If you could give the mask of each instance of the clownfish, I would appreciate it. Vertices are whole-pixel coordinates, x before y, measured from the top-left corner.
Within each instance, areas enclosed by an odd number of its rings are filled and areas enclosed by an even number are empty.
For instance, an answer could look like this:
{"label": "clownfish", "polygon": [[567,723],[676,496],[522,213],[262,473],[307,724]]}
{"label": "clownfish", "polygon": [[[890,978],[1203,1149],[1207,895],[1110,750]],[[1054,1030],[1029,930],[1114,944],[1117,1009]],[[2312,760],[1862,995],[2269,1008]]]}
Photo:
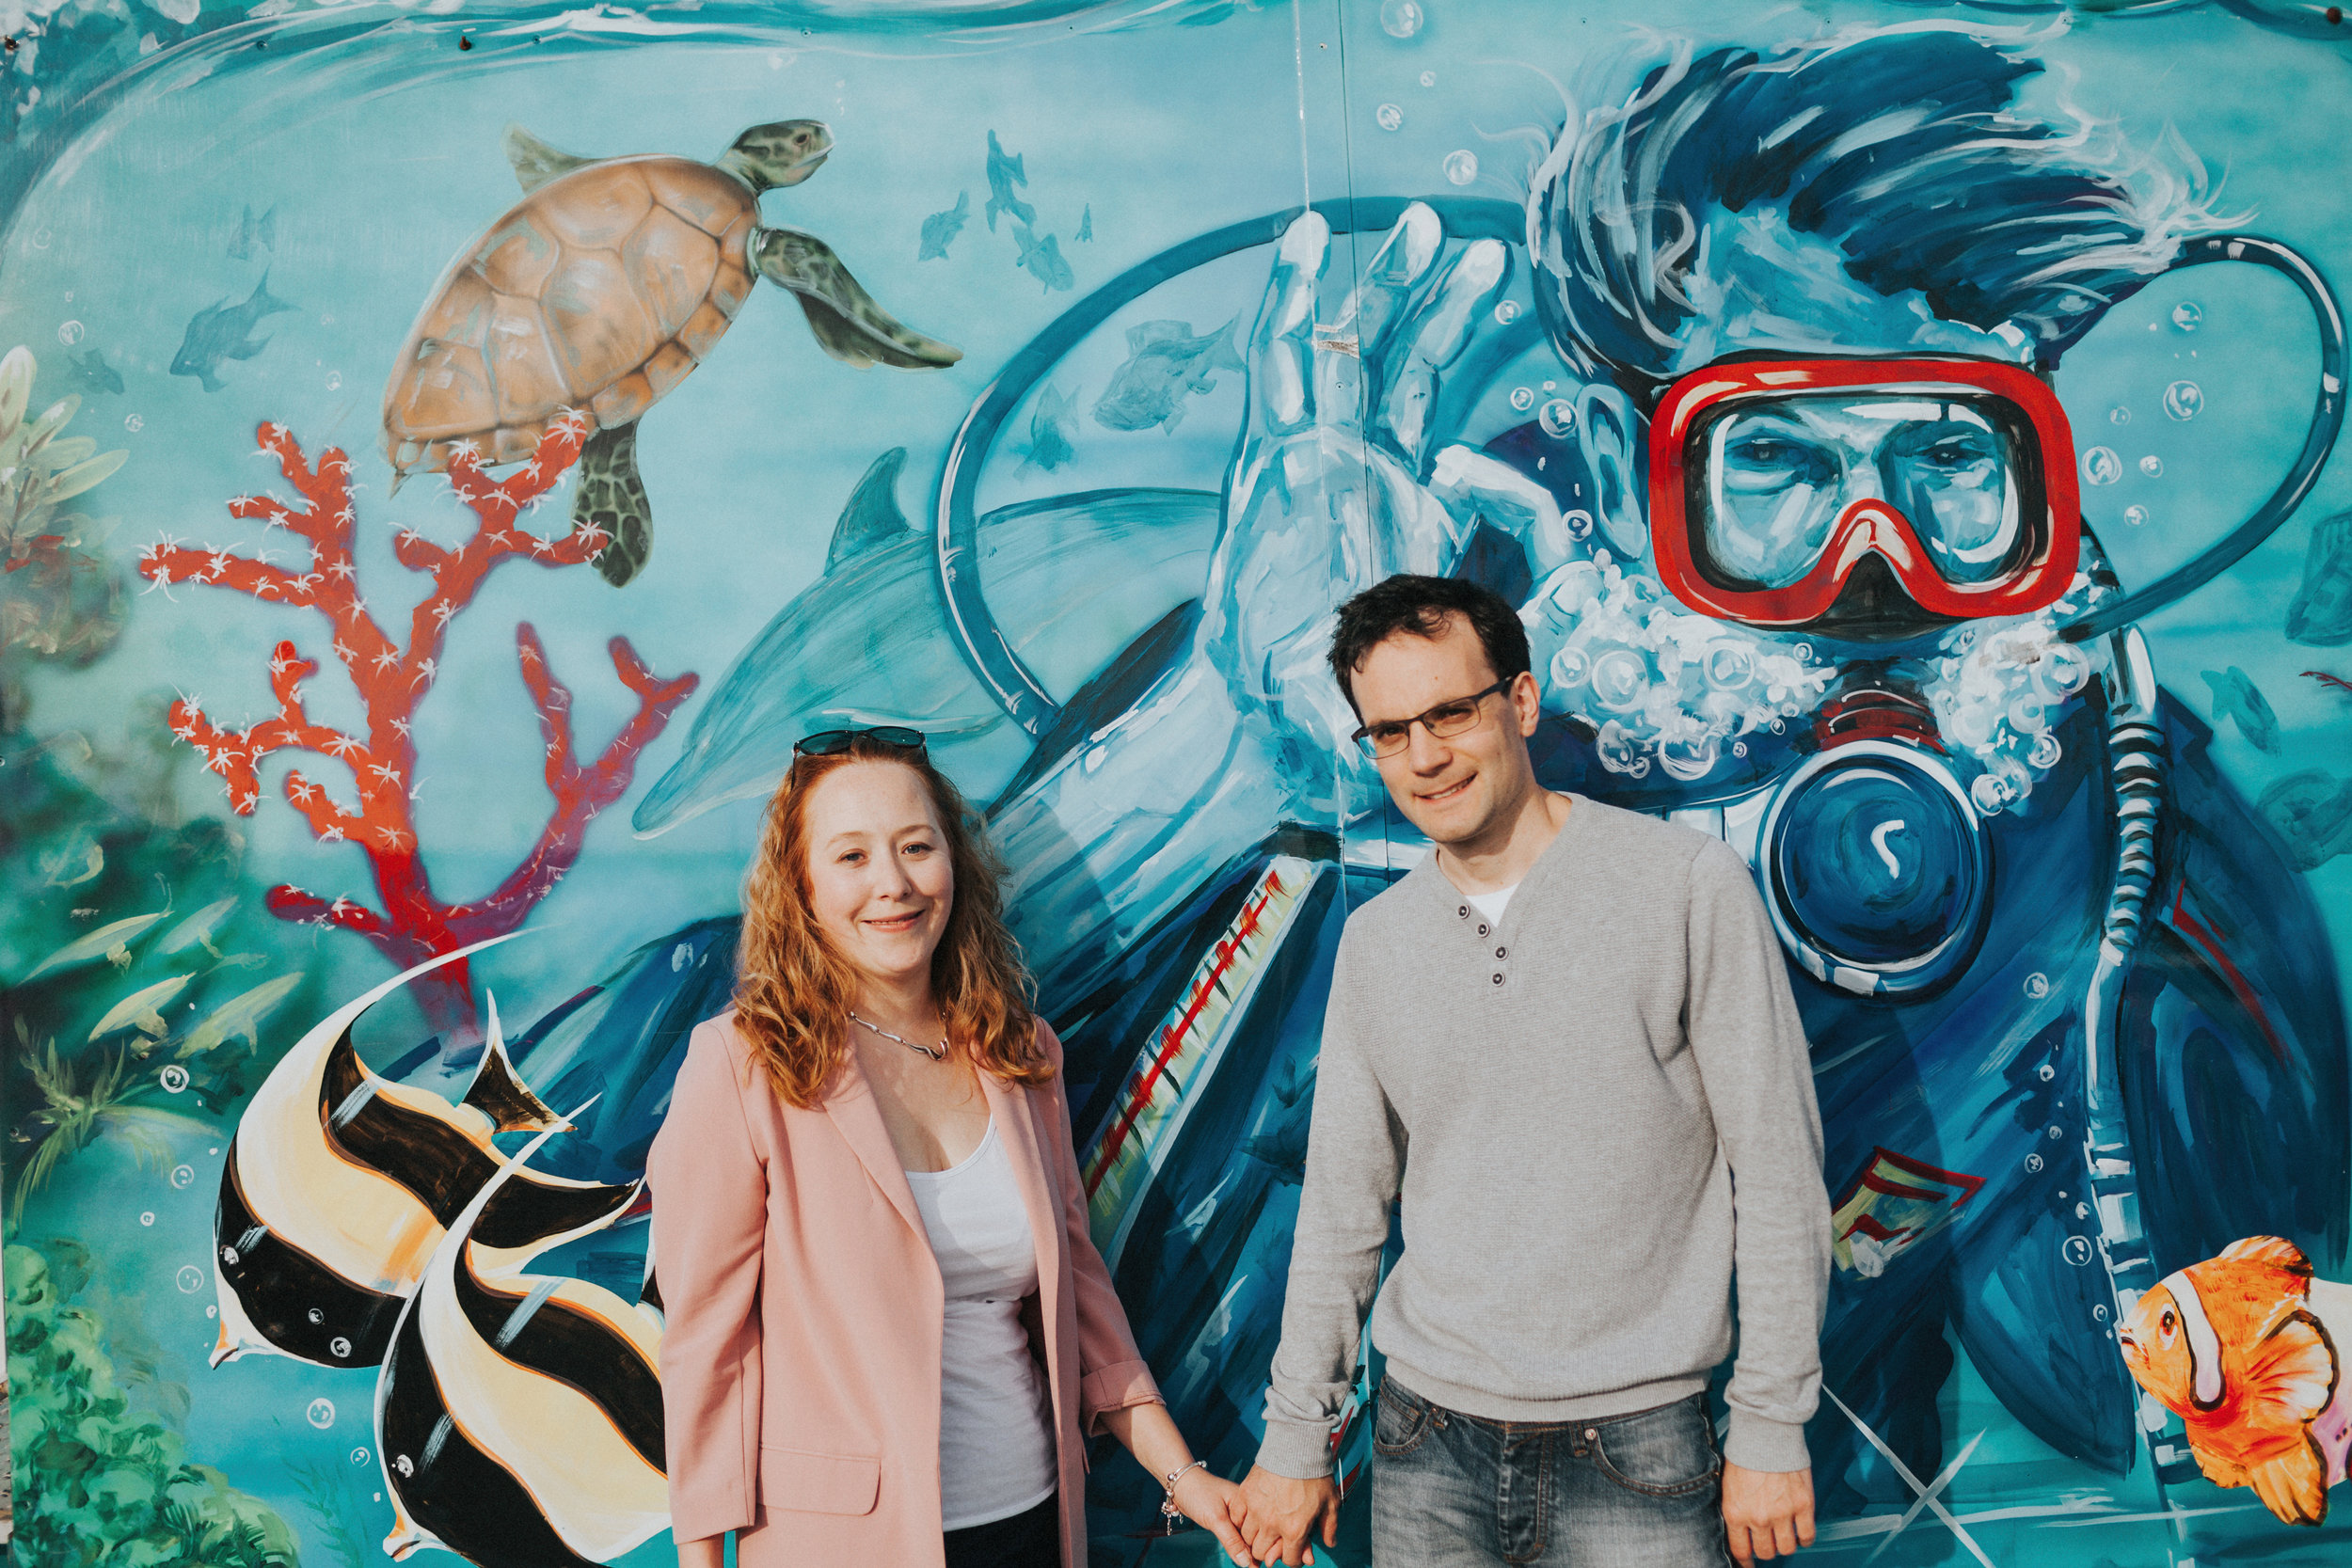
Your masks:
{"label": "clownfish", "polygon": [[2184,1421],[2191,1449],[2207,1479],[2223,1487],[2251,1486],[2273,1513],[2286,1523],[2317,1526],[2327,1518],[2328,1486],[2344,1479],[2346,1449],[2352,1447],[2352,1388],[2346,1387],[2337,1344],[2352,1327],[2352,1289],[2313,1280],[2312,1265],[2297,1246],[2279,1237],[2252,1237],[2235,1242],[2216,1258],[2174,1272],[2133,1304],[2118,1335],[2119,1346],[2134,1380]]}

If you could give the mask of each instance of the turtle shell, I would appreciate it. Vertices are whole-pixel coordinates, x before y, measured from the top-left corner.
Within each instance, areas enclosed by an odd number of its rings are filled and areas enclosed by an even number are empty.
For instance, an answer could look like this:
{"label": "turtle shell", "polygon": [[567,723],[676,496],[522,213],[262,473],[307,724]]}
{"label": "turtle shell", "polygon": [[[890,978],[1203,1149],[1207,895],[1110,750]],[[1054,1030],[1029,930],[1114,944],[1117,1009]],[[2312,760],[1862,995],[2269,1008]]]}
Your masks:
{"label": "turtle shell", "polygon": [[751,290],[746,237],[757,220],[755,195],[747,183],[711,166],[665,155],[602,161],[576,169],[524,197],[453,261],[412,327],[387,388],[383,448],[396,470],[444,469],[453,446],[469,441],[487,464],[528,458],[551,420],[565,407],[588,410],[600,429],[628,424],[681,381],[722,337]]}

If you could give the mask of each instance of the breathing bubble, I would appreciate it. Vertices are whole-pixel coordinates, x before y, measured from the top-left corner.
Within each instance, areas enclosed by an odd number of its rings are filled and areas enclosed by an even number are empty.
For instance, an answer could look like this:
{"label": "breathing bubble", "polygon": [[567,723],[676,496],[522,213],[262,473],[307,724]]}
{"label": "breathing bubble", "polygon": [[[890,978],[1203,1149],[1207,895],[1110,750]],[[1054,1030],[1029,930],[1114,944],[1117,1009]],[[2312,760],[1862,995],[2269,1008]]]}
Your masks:
{"label": "breathing bubble", "polygon": [[1402,40],[1413,37],[1422,29],[1425,19],[1422,8],[1413,0],[1386,0],[1380,10],[1380,20],[1383,30],[1392,37]]}
{"label": "breathing bubble", "polygon": [[2038,1173],[2044,1168],[2045,1163],[2042,1155],[2038,1153],[2028,1153],[2023,1162],[2027,1173]]}
{"label": "breathing bubble", "polygon": [[152,1227],[155,1221],[155,1214],[151,1212],[143,1212],[139,1217],[139,1222],[142,1227]]}
{"label": "breathing bubble", "polygon": [[47,249],[51,245],[53,236],[50,229],[44,226],[40,228],[31,235],[29,242],[33,249]]}
{"label": "breathing bubble", "polygon": [[342,379],[341,372],[328,372],[325,379],[325,388],[330,391],[341,389],[342,384]]}
{"label": "breathing bubble", "polygon": [[2196,417],[2202,407],[2202,390],[2194,381],[2179,380],[2169,386],[2163,398],[2166,415],[2178,421],[2186,421]]}
{"label": "breathing bubble", "polygon": [[2053,1081],[2056,1075],[2056,1069],[2050,1064],[2044,1063],[2037,1070],[2037,1076],[2041,1081],[2045,1083]]}
{"label": "breathing bubble", "polygon": [[306,1314],[307,1321],[313,1326],[323,1325],[325,1315],[322,1309],[316,1307],[309,1308]]}
{"label": "breathing bubble", "polygon": [[2138,460],[2137,467],[2142,474],[2152,478],[2161,476],[2164,470],[2162,460],[2154,454],[2148,454]]}
{"label": "breathing bubble", "polygon": [[332,1425],[336,1418],[336,1408],[331,1402],[324,1398],[312,1400],[306,1409],[306,1418],[313,1427],[323,1430]]}
{"label": "breathing bubble", "polygon": [[1442,167],[1445,178],[1455,186],[1467,185],[1476,179],[1480,165],[1475,154],[1468,150],[1455,150],[1444,159]]}
{"label": "breathing bubble", "polygon": [[2101,1323],[2106,1323],[2109,1316],[2109,1309],[2105,1304],[2094,1304],[2092,1310],[2094,1320]]}
{"label": "breathing bubble", "polygon": [[1544,404],[1538,414],[1539,424],[1546,435],[1557,438],[1566,436],[1575,423],[1574,406],[1565,399],[1554,398]]}
{"label": "breathing bubble", "polygon": [[330,1353],[340,1359],[346,1359],[351,1355],[353,1348],[352,1343],[347,1338],[339,1336],[332,1338],[329,1343]]}
{"label": "breathing bubble", "polygon": [[2119,454],[2108,447],[2095,446],[2084,452],[2081,463],[2084,478],[2090,484],[2100,485],[2113,483],[2122,476],[2122,463]]}
{"label": "breathing bubble", "polygon": [[1566,645],[1554,655],[1550,666],[1552,682],[1561,689],[1572,689],[1581,686],[1591,673],[1590,658],[1582,649]]}
{"label": "breathing bubble", "polygon": [[1533,388],[1523,386],[1513,388],[1507,400],[1514,410],[1523,412],[1534,405],[1535,395]]}
{"label": "breathing bubble", "polygon": [[2093,1251],[2090,1242],[2086,1238],[2079,1236],[2069,1236],[2061,1247],[2062,1255],[2068,1263],[2079,1267],[2087,1265],[2092,1259]]}
{"label": "breathing bubble", "polygon": [[216,1318],[218,1310],[217,1306],[208,1306],[205,1311],[205,1315],[208,1320]]}
{"label": "breathing bubble", "polygon": [[2170,314],[2172,323],[2176,329],[2185,333],[2194,333],[2201,325],[2204,316],[2201,308],[2197,303],[2185,301],[2175,306]]}
{"label": "breathing bubble", "polygon": [[2036,972],[2028,975],[2024,982],[2024,990],[2026,996],[2035,999],[2045,997],[2049,991],[2049,983],[2045,974]]}
{"label": "breathing bubble", "polygon": [[174,1167],[169,1176],[170,1185],[175,1189],[185,1189],[193,1183],[196,1173],[191,1165],[183,1164]]}
{"label": "breathing bubble", "polygon": [[194,1265],[183,1265],[175,1275],[175,1283],[182,1293],[195,1293],[201,1290],[204,1281],[202,1272]]}
{"label": "breathing bubble", "polygon": [[2038,769],[2045,771],[2055,766],[2061,754],[2061,746],[2056,736],[2045,732],[2038,736],[2028,752],[2027,759],[2029,765]]}
{"label": "breathing bubble", "polygon": [[2127,407],[2119,405],[2111,409],[2109,416],[2110,422],[2119,426],[2126,425],[2130,422],[2131,415]]}
{"label": "breathing bubble", "polygon": [[123,423],[126,430],[133,433],[136,433],[143,428],[144,421],[142,417],[135,413],[125,417]]}
{"label": "breathing bubble", "polygon": [[358,1466],[366,1465],[371,1457],[370,1450],[363,1447],[357,1447],[351,1450],[349,1457],[349,1463],[355,1466]]}
{"label": "breathing bubble", "polygon": [[1399,131],[1403,122],[1404,115],[1400,106],[1392,103],[1379,104],[1375,112],[1375,122],[1381,130],[1391,132]]}
{"label": "breathing bubble", "polygon": [[1572,539],[1582,540],[1590,537],[1594,531],[1595,522],[1590,514],[1581,510],[1572,510],[1564,515],[1563,522]]}
{"label": "breathing bubble", "polygon": [[2058,1141],[2063,1135],[2062,1128],[2056,1124],[2052,1124],[2047,1130],[2047,1137],[2052,1141]]}
{"label": "breathing bubble", "polygon": [[170,1064],[163,1068],[158,1076],[159,1085],[167,1092],[176,1094],[185,1090],[189,1083],[189,1075],[185,1068],[178,1064]]}
{"label": "breathing bubble", "polygon": [[63,322],[57,329],[57,336],[60,342],[68,346],[78,343],[85,336],[85,325],[77,319]]}
{"label": "breathing bubble", "polygon": [[1517,320],[1520,313],[1520,308],[1516,301],[1506,299],[1498,303],[1494,308],[1493,316],[1498,325],[1508,325]]}
{"label": "breathing bubble", "polygon": [[1432,71],[1425,70],[1420,74],[1419,83],[1424,88],[1434,87],[1436,84],[1436,73]]}
{"label": "breathing bubble", "polygon": [[1623,713],[1636,706],[1646,691],[1648,682],[1645,662],[1641,656],[1627,648],[1616,648],[1602,655],[1596,660],[1591,679],[1595,701],[1605,709]]}
{"label": "breathing bubble", "polygon": [[2126,524],[2134,527],[2144,526],[2149,520],[2150,515],[2149,509],[2144,506],[2136,504],[2125,509],[2123,518]]}

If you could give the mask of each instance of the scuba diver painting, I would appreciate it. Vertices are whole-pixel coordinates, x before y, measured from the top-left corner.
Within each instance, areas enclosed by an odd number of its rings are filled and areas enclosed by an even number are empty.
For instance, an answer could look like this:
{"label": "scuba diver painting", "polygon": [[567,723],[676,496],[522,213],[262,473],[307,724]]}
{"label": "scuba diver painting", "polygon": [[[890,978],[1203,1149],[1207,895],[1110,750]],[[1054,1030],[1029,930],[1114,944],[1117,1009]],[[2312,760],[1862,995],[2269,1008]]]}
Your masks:
{"label": "scuba diver painting", "polygon": [[[198,1481],[169,1481],[144,1515],[56,1468],[79,1393],[11,1338],[22,1536],[235,1518],[314,1560],[671,1561],[644,1180],[690,1030],[730,1005],[741,865],[795,740],[840,725],[904,725],[968,796],[1006,862],[1007,913],[1065,1053],[1091,1230],[1169,1406],[1200,1458],[1238,1477],[1258,1449],[1335,947],[1351,911],[1428,847],[1390,806],[1325,658],[1338,604],[1396,571],[1474,578],[1519,608],[1543,692],[1543,784],[1698,828],[1751,868],[1788,966],[1810,1046],[1835,1213],[1823,1398],[1807,1433],[1820,1545],[1927,1562],[2326,1561],[2351,1437],[2336,1325],[2352,1322],[2352,1062],[2341,945],[2352,938],[2352,719],[2332,611],[2352,494],[2328,467],[2344,420],[2348,226],[2311,179],[2352,26],[2265,0],[1711,5],[890,4],[414,17],[413,82],[395,47],[292,9],[258,19],[276,74],[235,64],[208,10],[117,80],[49,32],[40,69],[82,71],[88,125],[22,112],[46,170],[9,189],[4,252],[17,333],[49,379],[101,353],[119,388],[0,400],[28,472],[120,514],[151,566],[112,564],[92,517],[25,500],[1,614],[14,1134],[10,1334],[85,1312],[135,1402]],[[157,307],[67,218],[188,179],[152,102],[218,92],[225,149],[315,160],[303,130],[362,81],[405,138],[357,175],[160,206],[199,276]],[[797,138],[728,191],[709,337],[760,345],[607,396],[699,307],[715,276],[639,242],[660,226],[594,181],[687,167],[708,181],[760,130]],[[379,797],[445,887],[528,887],[378,911],[332,891],[385,855],[306,832],[335,799]],[[1162,1535],[1157,1482],[1098,1452],[1088,1497],[1094,1562],[1203,1562],[1197,1537]],[[587,440],[577,495],[542,518],[487,506],[533,451],[464,433],[539,427]],[[285,305],[206,385],[168,367],[189,310],[259,289]],[[484,574],[493,559],[596,572],[503,574],[478,600],[495,636],[394,592],[407,565]],[[268,495],[255,427],[389,529],[298,514]],[[324,740],[298,798],[262,758],[311,691],[306,734],[366,734],[348,779]],[[579,269],[446,330],[468,265]],[[448,378],[447,349],[487,364],[559,353],[568,368],[520,402]],[[763,243],[818,340],[786,312],[735,311]],[[203,716],[200,733],[117,745],[100,712]],[[305,567],[280,516],[307,515],[347,569]],[[562,686],[610,642],[621,693]],[[425,663],[370,670],[378,619]],[[1338,1559],[1362,1561],[1366,1500],[1353,1490]],[[120,644],[45,632],[103,609]],[[1371,1431],[1338,1434],[1341,1472],[1367,1476]],[[56,434],[79,410],[124,468]],[[554,147],[644,149],[635,159],[570,158]]]}

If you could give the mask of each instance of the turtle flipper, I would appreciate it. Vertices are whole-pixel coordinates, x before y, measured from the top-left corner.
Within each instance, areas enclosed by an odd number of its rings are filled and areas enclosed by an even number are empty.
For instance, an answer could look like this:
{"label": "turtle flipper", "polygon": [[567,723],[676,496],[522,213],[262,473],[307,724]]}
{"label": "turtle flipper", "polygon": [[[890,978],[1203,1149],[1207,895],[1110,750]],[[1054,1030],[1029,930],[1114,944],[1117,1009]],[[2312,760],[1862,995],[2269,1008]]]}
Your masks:
{"label": "turtle flipper", "polygon": [[501,137],[501,148],[526,195],[575,169],[598,161],[568,154],[537,138],[518,124],[508,123]]}
{"label": "turtle flipper", "polygon": [[958,362],[961,350],[914,332],[886,312],[848,271],[830,247],[811,234],[789,229],[762,229],[755,232],[750,252],[763,277],[794,293],[820,346],[832,356],[860,368],[879,363],[905,369],[940,368]]}
{"label": "turtle flipper", "polygon": [[574,524],[596,527],[606,534],[609,542],[594,560],[599,573],[616,587],[626,585],[643,566],[650,552],[652,529],[649,501],[635,463],[636,421],[612,429],[600,429],[589,437],[581,449],[573,509]]}

